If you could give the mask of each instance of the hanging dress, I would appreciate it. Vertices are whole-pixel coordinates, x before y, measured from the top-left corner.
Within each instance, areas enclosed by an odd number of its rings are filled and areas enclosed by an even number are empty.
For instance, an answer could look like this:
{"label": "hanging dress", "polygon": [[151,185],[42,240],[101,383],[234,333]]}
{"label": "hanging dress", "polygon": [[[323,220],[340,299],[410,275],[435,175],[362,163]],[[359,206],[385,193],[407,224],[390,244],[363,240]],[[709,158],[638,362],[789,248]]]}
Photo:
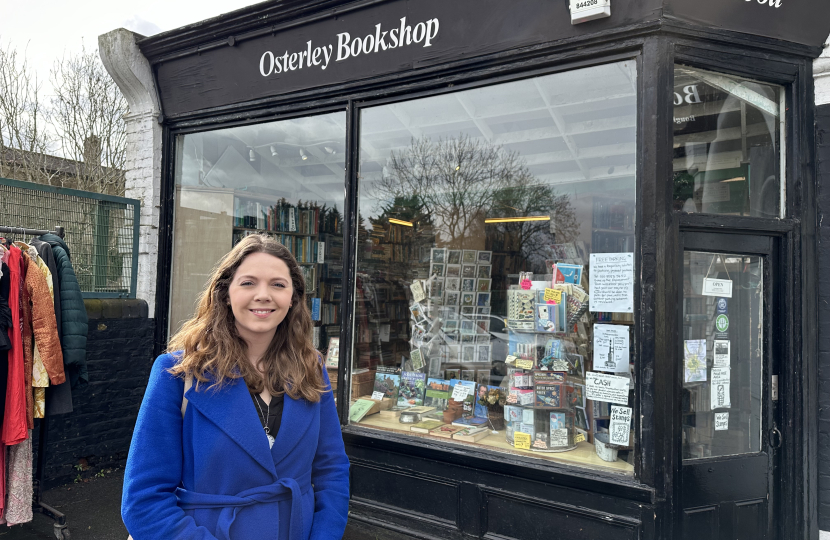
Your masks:
{"label": "hanging dress", "polygon": [[29,437],[28,430],[23,350],[22,339],[22,322],[20,306],[21,294],[23,285],[22,264],[22,254],[19,248],[12,246],[9,250],[7,263],[9,268],[10,289],[9,294],[9,305],[12,315],[12,326],[8,332],[12,347],[8,354],[7,389],[5,397],[5,411],[2,431],[1,442],[8,446],[18,444]]}
{"label": "hanging dress", "polygon": [[[32,368],[33,412],[33,418],[45,418],[46,390],[49,386],[50,378],[43,360],[37,340],[34,345]],[[54,295],[51,272],[48,267],[35,248],[22,242],[13,243],[26,254],[34,265],[43,275],[48,288],[50,305],[54,306]],[[63,371],[62,354],[60,370]],[[38,292],[36,296],[42,296],[43,292]],[[39,280],[37,284],[40,287]]]}

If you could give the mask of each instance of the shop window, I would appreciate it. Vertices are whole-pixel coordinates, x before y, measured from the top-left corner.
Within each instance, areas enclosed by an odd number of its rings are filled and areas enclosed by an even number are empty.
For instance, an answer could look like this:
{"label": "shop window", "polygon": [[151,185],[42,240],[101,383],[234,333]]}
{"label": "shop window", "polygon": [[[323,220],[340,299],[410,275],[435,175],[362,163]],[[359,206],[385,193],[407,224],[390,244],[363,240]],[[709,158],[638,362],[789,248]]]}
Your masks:
{"label": "shop window", "polygon": [[194,312],[198,295],[202,290],[214,265],[243,237],[255,233],[263,233],[277,238],[292,252],[304,271],[309,304],[313,316],[315,345],[325,352],[330,336],[339,336],[343,238],[342,230],[345,177],[345,112],[178,136],[177,141],[174,242],[171,284],[169,328],[171,336]]}
{"label": "shop window", "polygon": [[633,395],[634,295],[637,77],[635,62],[629,61],[364,109],[361,114],[358,240],[350,420],[355,425],[514,454],[631,474],[635,439],[631,427]]}
{"label": "shop window", "polygon": [[782,217],[784,165],[782,148],[784,142],[783,89],[777,86],[676,65],[674,96],[673,194],[675,210],[686,212],[774,218]]}

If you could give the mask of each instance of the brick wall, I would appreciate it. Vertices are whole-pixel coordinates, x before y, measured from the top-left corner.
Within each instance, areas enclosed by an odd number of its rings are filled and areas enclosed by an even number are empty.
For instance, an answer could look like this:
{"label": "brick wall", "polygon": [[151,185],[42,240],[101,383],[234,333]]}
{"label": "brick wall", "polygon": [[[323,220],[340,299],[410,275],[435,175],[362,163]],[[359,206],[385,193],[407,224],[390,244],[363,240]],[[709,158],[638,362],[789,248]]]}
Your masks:
{"label": "brick wall", "polygon": [[[73,481],[77,475],[89,476],[103,468],[125,465],[135,422],[152,366],[154,319],[148,318],[147,303],[141,300],[86,300],[89,325],[87,348],[87,359],[90,383],[85,389],[73,392],[74,413],[49,418],[44,483],[46,488]],[[34,446],[37,453],[39,426],[36,421]],[[76,465],[89,468],[83,472]]]}
{"label": "brick wall", "polygon": [[819,528],[825,531],[830,531],[830,273],[826,272],[830,265],[830,105],[824,105],[816,108],[816,130],[819,228],[818,233],[819,244],[818,248],[819,314],[819,415],[818,463],[819,477]]}

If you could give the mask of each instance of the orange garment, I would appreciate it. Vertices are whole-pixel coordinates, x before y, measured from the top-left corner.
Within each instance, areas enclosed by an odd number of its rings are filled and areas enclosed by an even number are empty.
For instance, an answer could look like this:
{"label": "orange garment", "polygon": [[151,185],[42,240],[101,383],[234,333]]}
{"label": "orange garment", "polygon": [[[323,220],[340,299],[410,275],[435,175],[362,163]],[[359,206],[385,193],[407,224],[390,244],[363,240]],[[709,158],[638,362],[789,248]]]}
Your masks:
{"label": "orange garment", "polygon": [[9,268],[10,285],[9,304],[12,314],[12,326],[9,330],[9,336],[12,347],[8,355],[8,384],[5,399],[5,414],[2,431],[2,443],[9,446],[18,444],[28,439],[28,429],[26,399],[27,390],[25,386],[22,335],[22,320],[20,310],[21,293],[23,288],[22,261],[22,255],[19,248],[12,246],[9,250],[7,264]]}
{"label": "orange garment", "polygon": [[32,369],[34,358],[34,347],[36,343],[52,385],[65,382],[62,354],[53,304],[45,278],[35,262],[24,252],[22,258],[25,274],[23,296],[23,328],[22,332],[24,361],[27,414],[27,422],[29,429],[33,429],[34,409],[34,400],[32,384]]}

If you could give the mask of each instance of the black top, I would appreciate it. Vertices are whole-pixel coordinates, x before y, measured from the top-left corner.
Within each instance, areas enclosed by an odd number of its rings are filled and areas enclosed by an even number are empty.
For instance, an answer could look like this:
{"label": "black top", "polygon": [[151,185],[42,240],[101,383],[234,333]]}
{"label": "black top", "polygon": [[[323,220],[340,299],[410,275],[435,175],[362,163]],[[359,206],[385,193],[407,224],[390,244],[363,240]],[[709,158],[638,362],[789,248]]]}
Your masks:
{"label": "black top", "polygon": [[276,396],[272,396],[270,404],[270,408],[258,394],[251,393],[254,402],[254,406],[263,428],[266,426],[266,417],[270,435],[276,438],[278,432],[280,428],[284,404],[284,395]]}

